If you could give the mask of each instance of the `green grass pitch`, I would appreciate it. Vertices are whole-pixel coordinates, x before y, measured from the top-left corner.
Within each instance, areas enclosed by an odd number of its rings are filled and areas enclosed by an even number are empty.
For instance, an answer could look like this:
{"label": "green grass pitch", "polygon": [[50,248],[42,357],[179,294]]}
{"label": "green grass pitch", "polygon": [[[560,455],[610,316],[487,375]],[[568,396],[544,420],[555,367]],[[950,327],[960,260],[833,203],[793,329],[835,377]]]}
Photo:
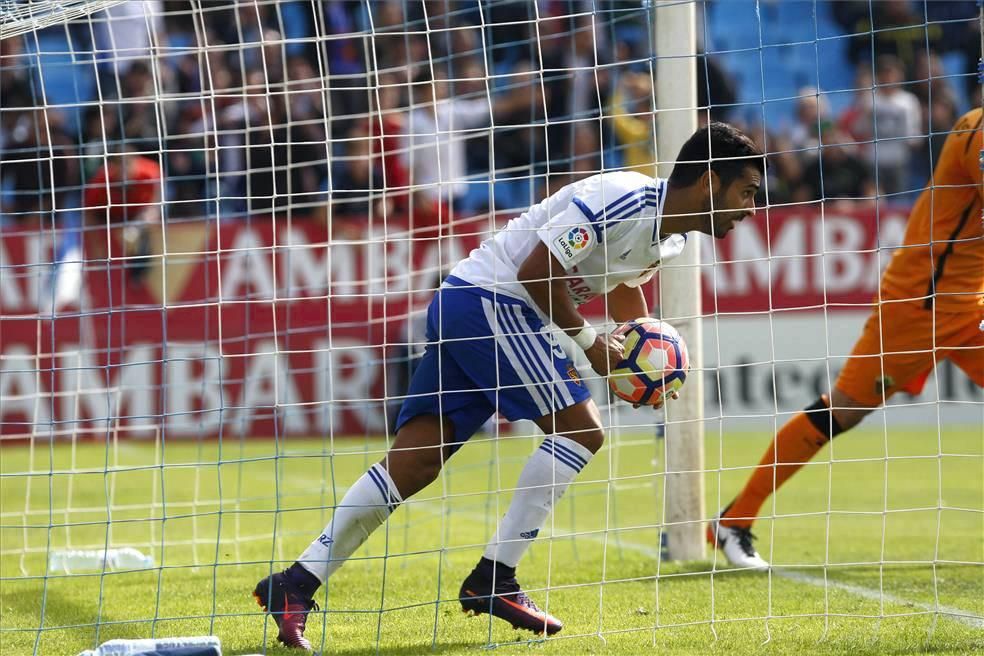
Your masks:
{"label": "green grass pitch", "polygon": [[[507,505],[511,488],[526,457],[539,441],[531,436],[473,440],[452,459],[440,480],[401,508],[331,581],[319,613],[309,617],[307,636],[327,654],[475,654],[494,644],[497,653],[700,654],[712,652],[770,654],[980,653],[984,648],[984,445],[980,429],[884,430],[874,422],[837,440],[768,503],[763,513],[777,517],[756,524],[760,553],[781,568],[769,574],[720,571],[724,563],[667,563],[658,559],[663,442],[641,433],[616,433],[570,489],[518,571],[531,596],[566,623],[559,637],[542,642],[487,617],[464,617],[454,597]],[[287,653],[274,642],[276,627],[259,612],[250,594],[257,579],[289,563],[320,531],[341,494],[380,455],[382,440],[345,439],[227,440],[220,442],[135,442],[10,446],[0,449],[2,520],[0,531],[0,653],[75,654],[111,638],[217,634],[226,654]],[[709,432],[706,447],[708,513],[731,497],[768,443],[769,434]],[[45,549],[108,543],[151,551],[161,567],[151,571],[45,577]]]}

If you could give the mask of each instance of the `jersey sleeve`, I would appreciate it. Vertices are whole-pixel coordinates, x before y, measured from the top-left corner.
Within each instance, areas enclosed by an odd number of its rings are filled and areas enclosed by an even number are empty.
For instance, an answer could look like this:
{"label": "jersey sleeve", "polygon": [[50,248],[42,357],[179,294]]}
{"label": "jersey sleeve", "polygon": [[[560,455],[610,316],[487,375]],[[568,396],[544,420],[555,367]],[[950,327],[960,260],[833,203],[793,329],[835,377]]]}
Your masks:
{"label": "jersey sleeve", "polygon": [[633,230],[639,218],[655,212],[659,202],[659,188],[656,180],[640,174],[624,172],[611,172],[590,177],[575,194],[565,210],[552,218],[539,230],[539,237],[564,266],[569,269],[589,256],[604,241],[612,241],[624,237]]}
{"label": "jersey sleeve", "polygon": [[579,206],[577,197],[561,212],[554,216],[537,231],[538,237],[547,247],[550,252],[561,264],[568,271],[587,258],[598,246],[598,235],[591,220]]}

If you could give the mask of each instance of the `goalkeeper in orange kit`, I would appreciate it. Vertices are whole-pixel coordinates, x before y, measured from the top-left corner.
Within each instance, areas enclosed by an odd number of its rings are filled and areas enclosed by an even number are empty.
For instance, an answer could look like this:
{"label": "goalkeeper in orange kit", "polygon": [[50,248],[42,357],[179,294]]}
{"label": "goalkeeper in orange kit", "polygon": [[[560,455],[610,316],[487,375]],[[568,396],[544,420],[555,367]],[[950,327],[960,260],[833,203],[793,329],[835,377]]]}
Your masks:
{"label": "goalkeeper in orange kit", "polygon": [[911,210],[902,246],[896,250],[882,277],[878,297],[863,330],[830,395],[824,395],[781,428],[741,492],[708,527],[708,540],[719,548],[734,566],[746,568],[766,568],[769,564],[754,550],[751,528],[764,501],[834,437],[850,429],[899,390],[918,394],[938,361],[948,359],[961,369],[978,385],[984,388],[984,223],[982,219],[982,111],[978,108],[960,118],[947,138],[931,179]]}

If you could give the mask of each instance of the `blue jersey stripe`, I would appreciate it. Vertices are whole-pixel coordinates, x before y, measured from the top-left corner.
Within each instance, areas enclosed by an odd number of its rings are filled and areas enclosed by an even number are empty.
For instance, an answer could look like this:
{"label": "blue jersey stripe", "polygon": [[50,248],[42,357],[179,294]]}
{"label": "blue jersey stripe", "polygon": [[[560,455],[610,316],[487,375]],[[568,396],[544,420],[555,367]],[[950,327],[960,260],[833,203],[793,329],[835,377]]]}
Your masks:
{"label": "blue jersey stripe", "polygon": [[597,217],[605,216],[607,214],[617,211],[621,205],[633,197],[644,194],[648,192],[656,192],[658,187],[650,185],[645,185],[627,193],[615,200],[609,203],[596,214]]}
{"label": "blue jersey stripe", "polygon": [[580,198],[574,197],[572,201],[589,221],[600,242],[605,230],[620,221],[647,207],[659,208],[662,197],[664,184],[657,184],[640,187],[623,195],[597,212],[593,212],[587,204]]}
{"label": "blue jersey stripe", "polygon": [[628,217],[646,207],[650,207],[659,208],[659,198],[648,194],[619,210],[617,213],[610,215],[605,223],[606,228]]}
{"label": "blue jersey stripe", "polygon": [[579,198],[575,197],[571,200],[588,220],[596,235],[599,242],[603,241],[603,227],[597,223],[595,215],[591,211],[589,207],[582,201]]}
{"label": "blue jersey stripe", "polygon": [[649,193],[658,194],[659,186],[646,185],[625,194],[619,198],[612,202],[607,204],[603,209],[596,213],[596,217],[601,217],[619,211],[621,205],[633,197],[642,195]]}

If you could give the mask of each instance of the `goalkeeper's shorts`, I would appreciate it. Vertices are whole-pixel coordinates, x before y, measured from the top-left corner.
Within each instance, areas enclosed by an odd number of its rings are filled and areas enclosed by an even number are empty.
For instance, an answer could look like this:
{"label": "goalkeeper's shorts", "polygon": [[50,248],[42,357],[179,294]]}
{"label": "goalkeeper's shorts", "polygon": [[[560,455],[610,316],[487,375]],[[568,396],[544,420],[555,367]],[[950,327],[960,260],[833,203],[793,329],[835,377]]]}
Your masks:
{"label": "goalkeeper's shorts", "polygon": [[429,305],[427,317],[427,344],[425,352],[413,375],[396,424],[396,431],[413,417],[424,414],[448,417],[454,425],[453,442],[458,446],[469,438],[497,411],[511,421],[539,418],[587,400],[590,394],[567,355],[534,310],[524,301],[475,286],[450,276]]}
{"label": "goalkeeper's shorts", "polygon": [[863,331],[836,382],[837,389],[856,401],[870,407],[877,407],[899,390],[919,395],[937,362],[948,359],[962,370],[979,386],[984,387],[984,334],[981,323],[984,319],[984,307],[972,313],[947,313],[925,308],[923,301],[883,301],[874,308],[865,325]]}

